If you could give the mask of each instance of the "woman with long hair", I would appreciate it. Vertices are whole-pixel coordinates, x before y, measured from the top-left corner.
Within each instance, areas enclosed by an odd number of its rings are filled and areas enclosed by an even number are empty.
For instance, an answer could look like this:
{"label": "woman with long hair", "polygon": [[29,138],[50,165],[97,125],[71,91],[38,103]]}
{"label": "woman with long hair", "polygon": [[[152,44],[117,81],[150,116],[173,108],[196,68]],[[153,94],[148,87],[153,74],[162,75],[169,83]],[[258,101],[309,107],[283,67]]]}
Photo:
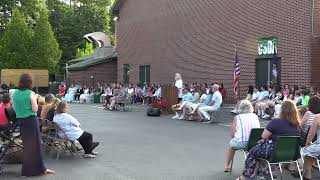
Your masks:
{"label": "woman with long hair", "polygon": [[15,111],[17,120],[20,126],[20,131],[22,139],[23,153],[22,176],[36,176],[48,174],[53,174],[54,171],[47,169],[44,164],[43,159],[40,134],[39,127],[39,121],[37,115],[38,106],[36,100],[35,93],[31,90],[32,88],[33,79],[31,74],[22,74],[20,78],[18,89],[14,91],[13,96],[13,107]]}
{"label": "woman with long hair", "polygon": [[259,141],[257,145],[250,150],[245,162],[245,167],[241,176],[237,179],[239,180],[254,179],[256,166],[258,161],[257,160],[258,158],[267,159],[271,158],[276,141],[278,136],[300,136],[300,127],[299,125],[300,121],[300,117],[299,112],[296,106],[292,100],[287,100],[282,103],[281,110],[280,118],[272,120],[267,126],[261,136],[262,140]]}

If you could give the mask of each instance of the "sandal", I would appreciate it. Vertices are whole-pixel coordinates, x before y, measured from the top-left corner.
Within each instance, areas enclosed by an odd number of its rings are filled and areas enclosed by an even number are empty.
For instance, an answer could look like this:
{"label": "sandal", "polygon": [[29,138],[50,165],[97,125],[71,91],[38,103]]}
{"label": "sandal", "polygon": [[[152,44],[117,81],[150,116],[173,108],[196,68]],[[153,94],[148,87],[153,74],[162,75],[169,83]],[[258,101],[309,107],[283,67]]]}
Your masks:
{"label": "sandal", "polygon": [[229,167],[227,168],[226,169],[225,167],[224,172],[226,172],[226,173],[231,171],[231,168]]}

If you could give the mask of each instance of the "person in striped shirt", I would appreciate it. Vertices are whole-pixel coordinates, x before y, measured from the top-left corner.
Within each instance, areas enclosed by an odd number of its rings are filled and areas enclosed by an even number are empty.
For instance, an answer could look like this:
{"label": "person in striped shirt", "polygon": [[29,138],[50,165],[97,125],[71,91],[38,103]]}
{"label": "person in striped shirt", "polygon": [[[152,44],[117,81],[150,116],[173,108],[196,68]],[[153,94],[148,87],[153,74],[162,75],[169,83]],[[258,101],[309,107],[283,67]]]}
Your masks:
{"label": "person in striped shirt", "polygon": [[235,153],[235,149],[241,149],[246,147],[251,131],[251,129],[256,128],[260,128],[260,124],[258,116],[254,113],[252,112],[254,111],[250,101],[248,100],[242,100],[239,105],[239,113],[234,119],[231,128],[231,139],[229,145],[229,146],[226,152],[226,160],[224,172],[229,172],[231,169],[231,162],[233,158]]}

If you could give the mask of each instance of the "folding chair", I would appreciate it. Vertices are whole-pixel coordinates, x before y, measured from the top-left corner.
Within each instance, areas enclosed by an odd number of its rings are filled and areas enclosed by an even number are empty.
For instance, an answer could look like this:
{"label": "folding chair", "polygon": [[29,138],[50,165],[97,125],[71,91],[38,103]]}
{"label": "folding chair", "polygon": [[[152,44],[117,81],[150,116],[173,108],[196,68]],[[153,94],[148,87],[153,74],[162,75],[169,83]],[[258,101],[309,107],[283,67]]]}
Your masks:
{"label": "folding chair", "polygon": [[[14,111],[13,108],[6,108],[5,111],[6,116],[9,121],[8,129],[4,129],[3,131],[0,131],[0,138],[2,138],[7,142],[3,142],[5,143],[1,145],[0,150],[0,174],[1,174],[3,170],[3,165],[2,167],[3,162],[2,161],[5,156],[6,154],[7,156],[7,151],[11,148],[18,147],[16,148],[23,149],[23,147],[22,145],[17,143],[16,140],[20,138],[20,135],[16,136],[14,136],[14,134],[16,131],[18,126],[16,120],[16,116]],[[9,133],[6,133],[7,131]],[[4,132],[5,130],[6,132]]]}
{"label": "folding chair", "polygon": [[[316,162],[320,173],[320,156],[316,157],[317,156],[312,156],[308,155],[308,157],[310,157],[316,159]],[[305,148],[301,148],[301,152],[300,150],[302,162],[304,163],[304,159],[302,158],[306,155],[303,154],[303,149]]]}
{"label": "folding chair", "polygon": [[[248,153],[253,147],[257,145],[257,143],[261,138],[261,136],[264,130],[264,128],[255,128],[251,129],[251,130],[247,145],[244,149],[235,149],[235,151],[242,151],[244,155],[244,156],[246,160],[247,155],[247,151]],[[231,164],[231,168],[229,173],[231,174],[233,166],[233,160],[232,158]]]}
{"label": "folding chair", "polygon": [[259,160],[262,160],[267,162],[270,174],[272,180],[274,180],[272,173],[271,165],[278,165],[280,169],[281,175],[282,177],[282,171],[281,164],[288,163],[292,163],[292,162],[296,163],[298,170],[300,178],[302,180],[301,169],[300,171],[298,160],[300,156],[299,157],[300,145],[300,137],[298,136],[278,136],[277,139],[272,155],[270,159],[263,159],[259,158]]}
{"label": "folding chair", "polygon": [[221,108],[217,109],[219,110],[209,112],[210,116],[210,121],[214,123],[219,123],[221,118]]}
{"label": "folding chair", "polygon": [[[63,129],[62,129],[55,123],[53,123],[53,126],[56,132],[54,140],[55,145],[58,149],[58,153],[56,158],[58,161],[61,150],[65,150],[63,151],[67,152],[69,151],[74,157],[75,155],[75,154],[80,158],[82,158],[80,154],[79,154],[75,145],[74,142],[69,140],[66,135]],[[58,133],[62,133],[64,137],[59,137]]]}

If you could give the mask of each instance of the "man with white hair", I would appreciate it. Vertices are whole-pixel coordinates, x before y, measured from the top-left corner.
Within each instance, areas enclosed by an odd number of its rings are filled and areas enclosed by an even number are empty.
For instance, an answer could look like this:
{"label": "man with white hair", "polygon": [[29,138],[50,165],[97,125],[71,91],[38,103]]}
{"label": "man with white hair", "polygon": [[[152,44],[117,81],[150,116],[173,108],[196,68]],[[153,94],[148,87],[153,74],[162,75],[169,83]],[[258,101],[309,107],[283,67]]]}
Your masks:
{"label": "man with white hair", "polygon": [[209,112],[217,111],[219,110],[222,103],[222,96],[220,92],[219,91],[219,86],[218,84],[214,84],[212,87],[213,94],[211,102],[206,106],[202,107],[199,108],[198,113],[201,119],[201,120],[205,121],[202,123],[212,123],[212,121],[210,117]]}

